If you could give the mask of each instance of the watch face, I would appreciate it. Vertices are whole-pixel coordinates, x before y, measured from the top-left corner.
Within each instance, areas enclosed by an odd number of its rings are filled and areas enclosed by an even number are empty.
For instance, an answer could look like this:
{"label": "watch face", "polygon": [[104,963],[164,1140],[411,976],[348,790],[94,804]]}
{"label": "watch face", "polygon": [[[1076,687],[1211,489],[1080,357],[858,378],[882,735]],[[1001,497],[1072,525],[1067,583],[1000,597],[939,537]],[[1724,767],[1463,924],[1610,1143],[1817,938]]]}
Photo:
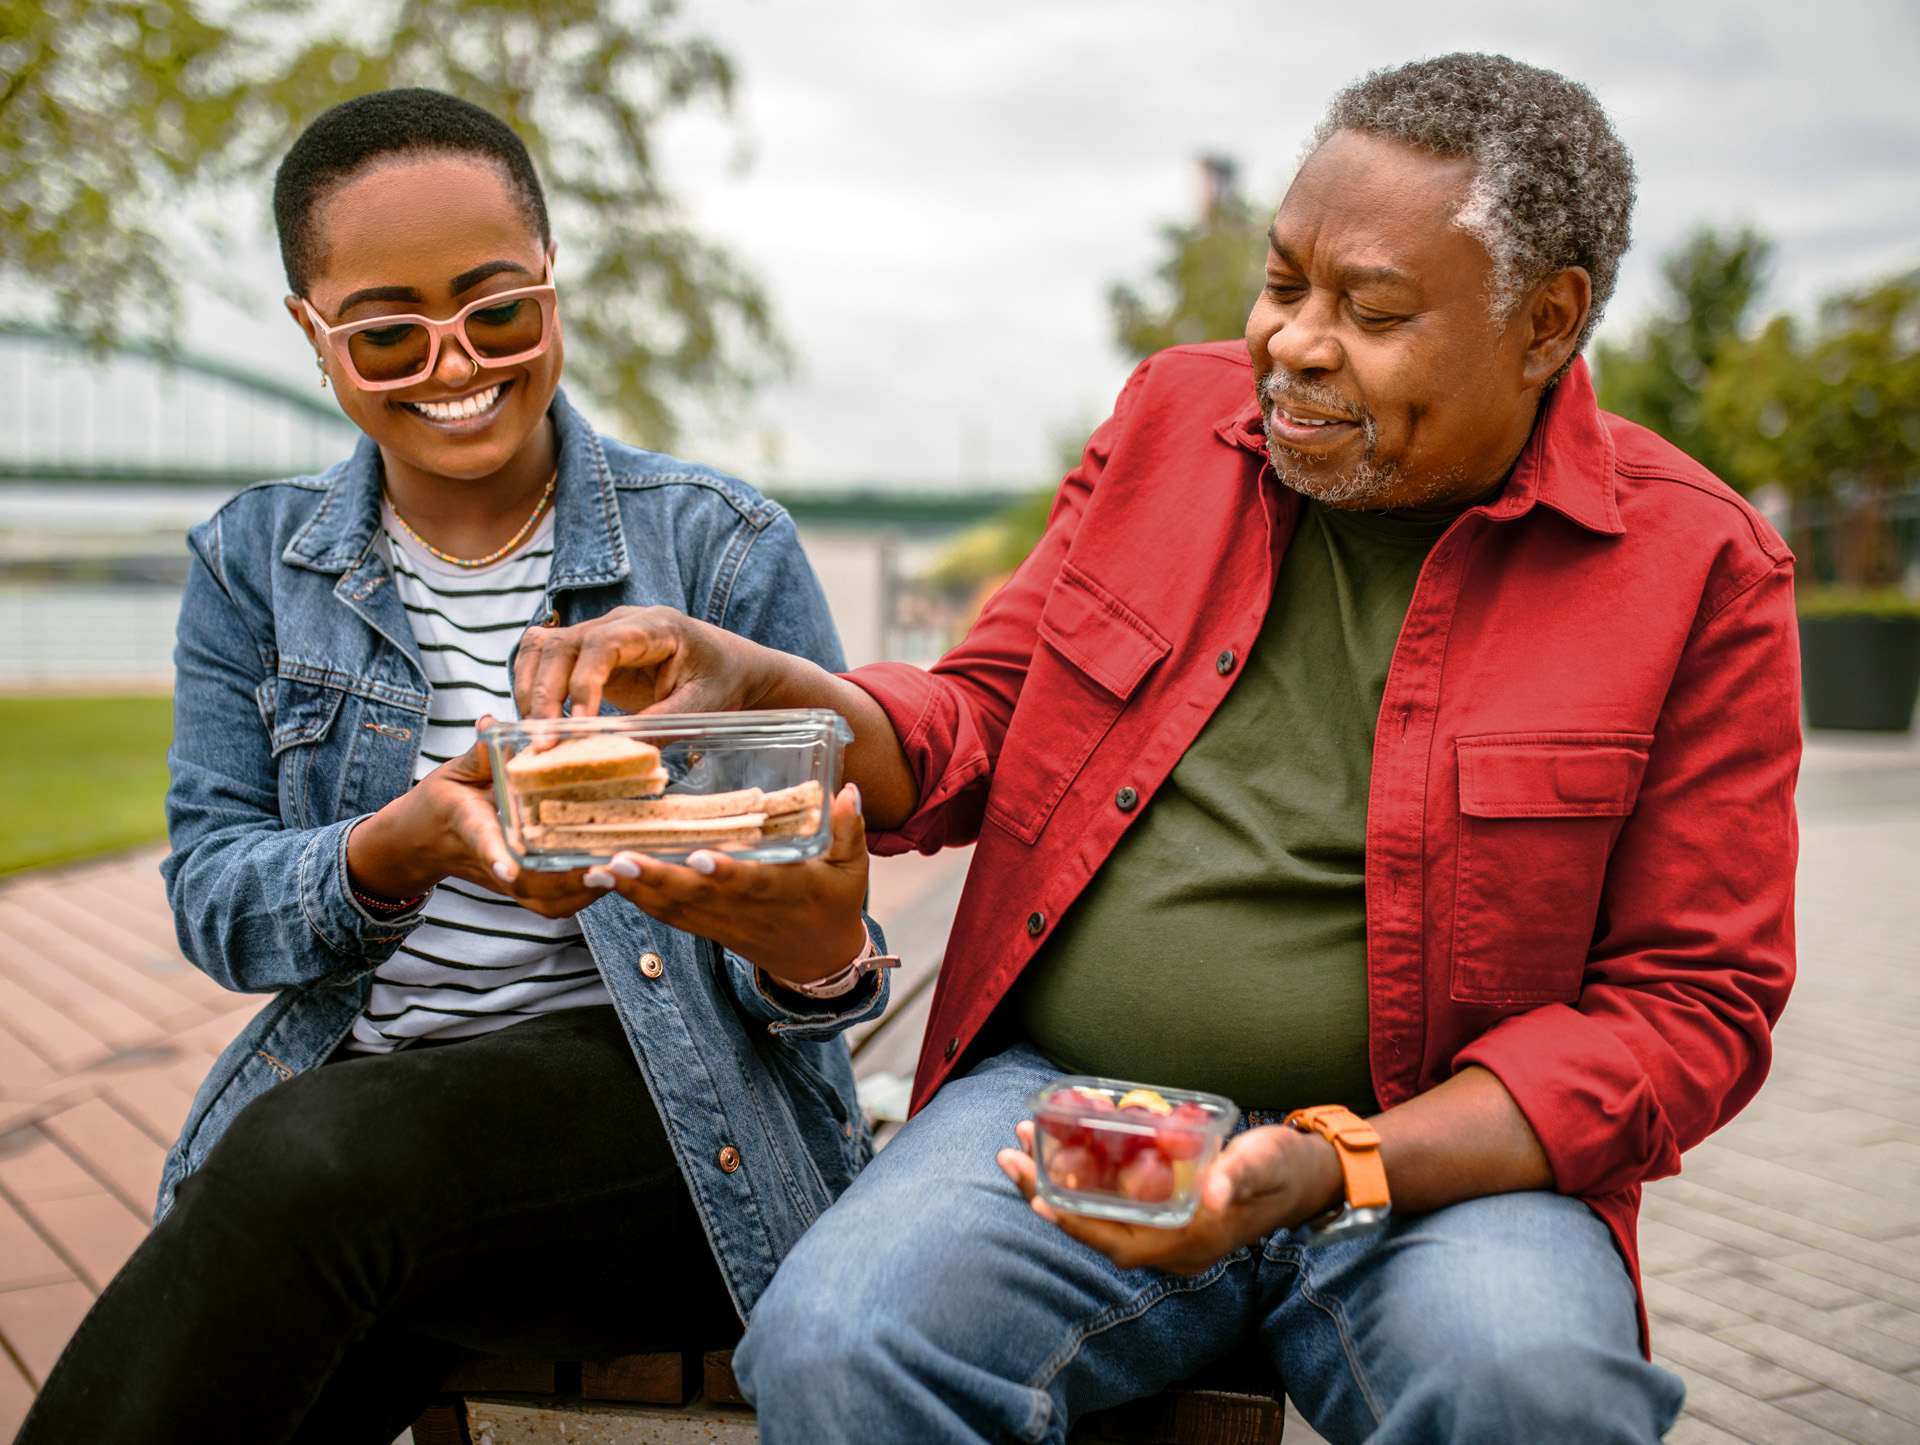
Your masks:
{"label": "watch face", "polygon": [[1301,1228],[1307,1245],[1319,1245],[1360,1239],[1383,1232],[1391,1215],[1390,1207],[1355,1207],[1343,1204],[1340,1209],[1307,1222]]}

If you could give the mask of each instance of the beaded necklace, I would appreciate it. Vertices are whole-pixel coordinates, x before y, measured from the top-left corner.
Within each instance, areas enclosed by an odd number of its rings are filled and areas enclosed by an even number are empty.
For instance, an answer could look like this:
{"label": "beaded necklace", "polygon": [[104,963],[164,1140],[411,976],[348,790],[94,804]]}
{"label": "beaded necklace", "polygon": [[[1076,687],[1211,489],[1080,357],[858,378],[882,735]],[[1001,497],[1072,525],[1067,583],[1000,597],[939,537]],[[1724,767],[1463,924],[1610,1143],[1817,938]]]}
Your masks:
{"label": "beaded necklace", "polygon": [[482,568],[500,560],[511,553],[522,544],[536,526],[552,500],[557,484],[557,467],[529,518],[505,545],[484,557],[473,559],[455,557],[436,547],[421,536],[398,511],[389,494],[387,502],[395,518],[409,537],[434,557],[448,564],[467,569]]}

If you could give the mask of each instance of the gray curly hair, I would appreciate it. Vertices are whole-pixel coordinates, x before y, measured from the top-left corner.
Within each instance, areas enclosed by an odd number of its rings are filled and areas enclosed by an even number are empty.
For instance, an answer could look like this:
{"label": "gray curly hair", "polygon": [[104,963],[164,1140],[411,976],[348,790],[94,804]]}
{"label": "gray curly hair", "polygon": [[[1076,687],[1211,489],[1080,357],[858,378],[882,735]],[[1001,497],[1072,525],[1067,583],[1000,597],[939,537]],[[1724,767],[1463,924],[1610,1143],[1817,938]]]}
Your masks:
{"label": "gray curly hair", "polygon": [[1592,305],[1574,355],[1586,346],[1616,286],[1620,259],[1628,248],[1635,186],[1632,158],[1588,88],[1553,72],[1494,55],[1458,53],[1373,72],[1339,92],[1308,146],[1309,155],[1340,129],[1379,136],[1443,156],[1471,158],[1476,173],[1455,223],[1482,242],[1492,261],[1488,300],[1496,319],[1506,319],[1535,283],[1566,266],[1582,266],[1592,278]]}

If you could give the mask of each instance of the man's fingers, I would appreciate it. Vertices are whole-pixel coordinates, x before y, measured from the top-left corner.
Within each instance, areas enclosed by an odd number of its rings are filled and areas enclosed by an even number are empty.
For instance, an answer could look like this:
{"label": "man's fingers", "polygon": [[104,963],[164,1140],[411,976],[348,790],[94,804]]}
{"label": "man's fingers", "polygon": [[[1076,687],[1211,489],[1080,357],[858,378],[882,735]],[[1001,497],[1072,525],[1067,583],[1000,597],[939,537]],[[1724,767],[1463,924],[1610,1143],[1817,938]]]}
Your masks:
{"label": "man's fingers", "polygon": [[1215,1192],[1211,1198],[1203,1187],[1203,1196],[1212,1204],[1219,1187],[1212,1182],[1216,1178],[1224,1181],[1227,1192],[1214,1207],[1223,1210],[1234,1205],[1245,1205],[1262,1195],[1285,1188],[1290,1182],[1284,1151],[1286,1140],[1282,1126],[1266,1126],[1246,1131],[1230,1141],[1210,1168],[1207,1183]]}
{"label": "man's fingers", "polygon": [[517,705],[523,718],[559,717],[566,698],[579,640],[575,630],[534,627],[523,634],[514,669],[514,689]]}
{"label": "man's fingers", "polygon": [[1032,1158],[1018,1149],[1004,1148],[996,1154],[996,1161],[1025,1198],[1032,1200],[1037,1191],[1037,1175]]}

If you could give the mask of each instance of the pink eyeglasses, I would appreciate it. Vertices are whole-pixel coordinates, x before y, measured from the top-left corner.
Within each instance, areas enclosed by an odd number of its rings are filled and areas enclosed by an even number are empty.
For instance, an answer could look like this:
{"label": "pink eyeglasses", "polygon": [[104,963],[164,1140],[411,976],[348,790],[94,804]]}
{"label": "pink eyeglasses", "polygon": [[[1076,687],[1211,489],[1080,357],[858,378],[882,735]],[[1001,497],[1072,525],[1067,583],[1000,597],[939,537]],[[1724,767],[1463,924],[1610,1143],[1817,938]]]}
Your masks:
{"label": "pink eyeglasses", "polygon": [[544,283],[497,293],[477,299],[445,321],[418,315],[388,315],[331,326],[304,296],[301,300],[326,343],[357,387],[372,392],[414,385],[434,372],[446,338],[455,336],[478,365],[503,366],[531,360],[547,351],[553,339],[557,299],[549,259]]}

